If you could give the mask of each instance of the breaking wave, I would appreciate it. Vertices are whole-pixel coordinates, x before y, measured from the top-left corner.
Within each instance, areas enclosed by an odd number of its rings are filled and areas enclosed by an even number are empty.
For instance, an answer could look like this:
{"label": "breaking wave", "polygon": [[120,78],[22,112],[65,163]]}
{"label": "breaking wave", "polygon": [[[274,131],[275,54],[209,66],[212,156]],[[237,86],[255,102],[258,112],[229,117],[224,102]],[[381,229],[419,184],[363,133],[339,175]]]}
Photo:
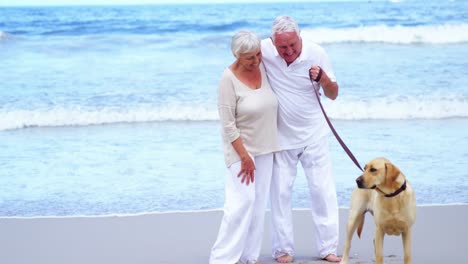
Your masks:
{"label": "breaking wave", "polygon": [[[215,121],[219,120],[216,107],[168,105],[169,106],[158,107],[121,109],[107,108],[88,110],[60,107],[43,110],[0,110],[0,130],[7,130],[36,127],[88,126],[121,123],[161,122],[170,121]],[[468,101],[464,98],[439,98],[435,99],[420,97],[422,98],[402,99],[397,100],[388,98],[368,100],[355,100],[342,98],[337,101],[324,100],[324,106],[330,118],[341,120],[370,120],[374,119],[393,120],[432,119],[461,118],[468,118]]]}
{"label": "breaking wave", "polygon": [[384,25],[378,26],[371,26],[348,28],[338,28],[334,29],[328,28],[304,29],[302,33],[303,38],[319,43],[349,43],[353,42],[360,43],[374,43],[409,44],[449,44],[464,43],[468,42],[468,24],[447,24],[443,25],[435,25],[413,26],[409,27],[403,26],[388,26]]}

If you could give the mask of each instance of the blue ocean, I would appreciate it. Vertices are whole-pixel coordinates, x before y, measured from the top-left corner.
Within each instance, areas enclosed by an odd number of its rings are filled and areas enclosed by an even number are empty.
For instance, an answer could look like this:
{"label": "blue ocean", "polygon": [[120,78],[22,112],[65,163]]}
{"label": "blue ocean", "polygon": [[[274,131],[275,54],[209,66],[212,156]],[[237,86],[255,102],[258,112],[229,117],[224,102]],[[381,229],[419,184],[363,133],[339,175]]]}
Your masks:
{"label": "blue ocean", "polygon": [[[272,20],[279,15],[290,15],[299,22],[304,41],[313,41],[323,46],[331,59],[340,88],[339,97],[334,101],[323,98],[324,107],[338,132],[362,165],[374,157],[386,156],[401,169],[412,184],[419,205],[468,203],[468,0],[371,1],[252,4],[197,4],[121,6],[0,7],[0,217],[11,217],[129,214],[150,212],[191,211],[223,208],[225,168],[217,107],[218,82],[224,69],[234,60],[230,50],[231,36],[240,29],[254,30],[263,38],[269,37]],[[330,132],[334,174],[340,206],[348,207],[351,192],[360,173]],[[294,188],[293,204],[295,208],[309,208],[308,189],[304,175],[300,167]]]}

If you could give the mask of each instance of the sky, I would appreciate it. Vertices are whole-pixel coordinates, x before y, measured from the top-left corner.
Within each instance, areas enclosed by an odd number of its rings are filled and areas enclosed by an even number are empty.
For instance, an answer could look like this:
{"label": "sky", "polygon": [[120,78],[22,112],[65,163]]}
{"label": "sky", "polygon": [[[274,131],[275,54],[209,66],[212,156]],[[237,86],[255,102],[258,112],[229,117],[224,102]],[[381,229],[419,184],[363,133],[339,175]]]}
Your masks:
{"label": "sky", "polygon": [[[111,5],[134,4],[160,4],[169,3],[173,4],[194,3],[224,3],[228,2],[235,3],[241,3],[264,2],[284,2],[289,0],[226,0],[0,0],[0,6],[46,6],[69,5]],[[304,2],[317,1],[319,0],[293,0],[296,2]],[[324,1],[331,1],[329,0],[321,0]]]}

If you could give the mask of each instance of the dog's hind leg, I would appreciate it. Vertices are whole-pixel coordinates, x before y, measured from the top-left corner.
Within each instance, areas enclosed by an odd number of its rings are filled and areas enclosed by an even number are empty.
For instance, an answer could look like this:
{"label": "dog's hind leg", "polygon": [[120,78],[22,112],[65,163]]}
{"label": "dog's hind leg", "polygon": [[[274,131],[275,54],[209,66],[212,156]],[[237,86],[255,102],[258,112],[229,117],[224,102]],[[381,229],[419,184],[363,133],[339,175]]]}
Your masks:
{"label": "dog's hind leg", "polygon": [[364,222],[364,218],[366,211],[365,202],[361,198],[362,196],[358,194],[362,190],[355,190],[351,197],[351,203],[349,211],[349,215],[347,224],[345,244],[344,245],[342,259],[340,263],[342,264],[346,264],[348,263],[350,247],[351,247],[351,243],[354,232],[358,229],[358,234],[359,238]]}
{"label": "dog's hind leg", "polygon": [[350,215],[348,221],[346,234],[346,238],[343,250],[343,252],[341,264],[347,264],[348,262],[350,248],[353,235],[357,228],[363,223],[364,219],[364,214],[366,213],[358,212],[351,212],[350,210]]}
{"label": "dog's hind leg", "polygon": [[411,228],[408,229],[408,230],[402,233],[402,239],[404,251],[404,264],[411,264],[412,260],[411,259]]}

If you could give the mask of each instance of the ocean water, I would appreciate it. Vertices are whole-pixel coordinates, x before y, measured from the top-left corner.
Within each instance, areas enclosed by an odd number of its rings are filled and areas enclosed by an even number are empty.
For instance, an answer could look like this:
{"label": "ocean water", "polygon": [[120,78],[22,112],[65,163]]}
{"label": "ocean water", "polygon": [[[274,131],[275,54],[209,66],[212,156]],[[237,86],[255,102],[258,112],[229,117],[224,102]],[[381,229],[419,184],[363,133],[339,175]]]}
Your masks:
{"label": "ocean water", "polygon": [[[327,2],[254,4],[40,7],[0,7],[0,216],[96,215],[214,209],[223,207],[225,171],[216,103],[218,82],[222,72],[233,60],[230,50],[230,37],[239,29],[250,29],[268,38],[273,18],[285,14],[295,17],[301,26],[303,40],[317,42],[327,50],[340,86],[340,95],[334,102],[323,98],[323,104],[338,132],[362,165],[374,157],[386,156],[403,171],[415,189],[418,204],[468,203],[468,1],[406,1]],[[347,207],[359,171],[330,134],[334,171],[340,206]],[[300,167],[293,194],[293,206],[297,208],[309,207],[307,185]]]}

